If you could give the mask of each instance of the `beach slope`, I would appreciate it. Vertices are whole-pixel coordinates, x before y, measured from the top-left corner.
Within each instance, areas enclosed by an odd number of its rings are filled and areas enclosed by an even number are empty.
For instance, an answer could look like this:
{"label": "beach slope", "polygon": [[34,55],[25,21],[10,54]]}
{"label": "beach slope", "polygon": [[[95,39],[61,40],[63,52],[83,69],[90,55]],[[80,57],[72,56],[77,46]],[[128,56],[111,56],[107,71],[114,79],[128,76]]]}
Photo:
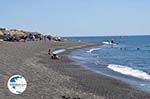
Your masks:
{"label": "beach slope", "polygon": [[[36,42],[0,42],[0,79],[1,77],[0,84],[0,99],[150,99],[150,94],[140,91],[137,90],[127,85],[120,81],[100,75],[90,71],[83,68],[78,64],[68,58],[68,54],[75,50],[79,48],[100,45],[95,43],[61,42],[50,42],[38,41]],[[23,94],[19,95],[15,95],[10,92],[7,87],[7,84],[8,78],[15,74],[20,74],[26,78],[27,82],[27,88],[26,90]],[[51,48],[55,50],[60,49],[66,49],[60,53],[59,52],[60,60],[51,60],[48,54],[48,48]]]}

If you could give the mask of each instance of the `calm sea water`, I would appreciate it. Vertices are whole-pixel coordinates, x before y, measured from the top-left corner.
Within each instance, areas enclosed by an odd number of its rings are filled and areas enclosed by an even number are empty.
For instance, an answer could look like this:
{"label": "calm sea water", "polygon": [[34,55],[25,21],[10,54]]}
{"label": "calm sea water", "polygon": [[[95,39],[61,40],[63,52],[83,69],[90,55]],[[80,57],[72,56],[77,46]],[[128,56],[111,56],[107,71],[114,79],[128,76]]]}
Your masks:
{"label": "calm sea water", "polygon": [[117,43],[113,45],[113,49],[111,45],[109,45],[99,46],[90,48],[80,49],[79,50],[72,53],[71,53],[70,57],[74,60],[80,64],[81,64],[86,68],[91,70],[97,73],[103,74],[121,80],[145,91],[149,91],[150,93],[150,36],[125,36],[121,37],[117,36],[112,36],[114,37],[78,37],[70,38],[68,39],[84,41],[89,42],[107,42],[113,39],[113,40]]}

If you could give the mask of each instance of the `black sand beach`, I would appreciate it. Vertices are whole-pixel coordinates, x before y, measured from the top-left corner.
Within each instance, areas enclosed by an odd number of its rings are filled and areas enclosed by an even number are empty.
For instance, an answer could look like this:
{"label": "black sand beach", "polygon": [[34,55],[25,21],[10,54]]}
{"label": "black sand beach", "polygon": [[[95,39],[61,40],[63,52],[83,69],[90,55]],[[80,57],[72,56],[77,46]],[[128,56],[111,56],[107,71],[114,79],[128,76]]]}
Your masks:
{"label": "black sand beach", "polygon": [[[145,92],[143,92],[133,88],[130,86],[118,80],[113,79],[93,72],[85,69],[73,61],[68,58],[68,54],[73,51],[79,48],[75,48],[75,46],[87,47],[91,46],[95,46],[100,45],[95,43],[63,42],[51,42],[38,41],[34,42],[0,42],[0,76],[1,80],[0,81],[0,99],[150,99],[150,94]],[[23,75],[26,79],[28,84],[26,90],[23,94],[19,95],[15,95],[10,92],[7,87],[7,81],[9,77],[14,74],[19,74]],[[48,48],[59,49],[68,49],[64,52],[59,54],[61,58],[59,59],[61,60],[51,60],[48,54],[47,55]]]}

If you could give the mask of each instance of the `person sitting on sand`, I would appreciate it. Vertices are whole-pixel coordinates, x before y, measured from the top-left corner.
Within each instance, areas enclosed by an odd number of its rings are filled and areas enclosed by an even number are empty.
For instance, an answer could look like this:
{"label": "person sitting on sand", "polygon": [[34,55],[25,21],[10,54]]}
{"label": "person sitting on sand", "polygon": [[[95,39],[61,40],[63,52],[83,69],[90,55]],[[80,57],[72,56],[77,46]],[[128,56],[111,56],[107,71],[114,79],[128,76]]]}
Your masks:
{"label": "person sitting on sand", "polygon": [[54,53],[52,53],[52,51],[49,47],[48,54],[49,55],[51,56],[51,59],[60,59],[59,56],[58,56]]}
{"label": "person sitting on sand", "polygon": [[59,56],[58,56],[55,54],[54,53],[51,57],[51,59],[60,59]]}
{"label": "person sitting on sand", "polygon": [[49,47],[48,54],[51,55],[52,55],[52,51]]}

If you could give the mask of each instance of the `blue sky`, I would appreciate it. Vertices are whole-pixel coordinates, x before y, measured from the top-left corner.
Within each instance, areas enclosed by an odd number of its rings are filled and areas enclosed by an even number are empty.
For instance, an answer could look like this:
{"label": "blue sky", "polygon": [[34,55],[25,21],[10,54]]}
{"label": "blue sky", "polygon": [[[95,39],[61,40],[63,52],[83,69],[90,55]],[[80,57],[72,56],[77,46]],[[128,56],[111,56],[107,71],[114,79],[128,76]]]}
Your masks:
{"label": "blue sky", "polygon": [[85,36],[118,35],[150,35],[150,0],[1,0],[0,9],[1,14],[0,15],[0,27],[13,28],[21,29],[29,31],[36,31],[48,34],[63,36]]}

